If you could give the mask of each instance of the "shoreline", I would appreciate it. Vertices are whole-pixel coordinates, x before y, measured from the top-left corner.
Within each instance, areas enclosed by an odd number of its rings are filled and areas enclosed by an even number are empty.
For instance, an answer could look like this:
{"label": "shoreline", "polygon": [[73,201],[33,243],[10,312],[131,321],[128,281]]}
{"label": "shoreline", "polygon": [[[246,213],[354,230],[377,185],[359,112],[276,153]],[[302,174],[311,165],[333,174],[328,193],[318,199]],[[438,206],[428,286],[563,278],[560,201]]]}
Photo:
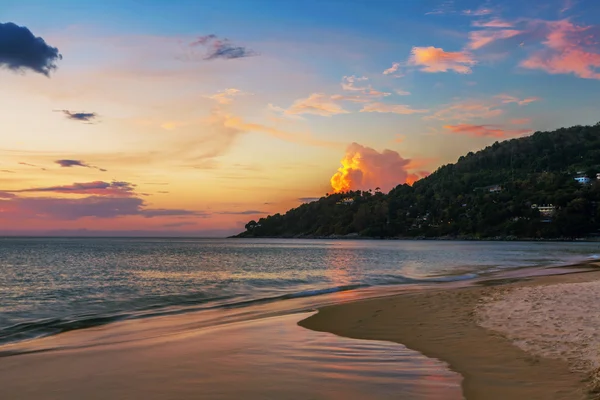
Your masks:
{"label": "shoreline", "polygon": [[272,239],[326,240],[355,240],[360,241],[364,240],[389,241],[449,241],[472,242],[563,242],[570,243],[574,242],[591,243],[600,242],[600,237],[563,238],[523,238],[511,236],[502,236],[483,238],[472,237],[468,236],[454,237],[443,236],[437,237],[427,237],[423,236],[407,237],[376,237],[362,236],[355,234],[349,234],[347,235],[338,235],[320,236],[316,235],[278,236],[242,236],[236,235],[227,237],[224,239]]}
{"label": "shoreline", "polygon": [[318,313],[298,323],[304,328],[356,339],[377,340],[396,342],[430,357],[446,362],[450,369],[461,374],[463,393],[467,400],[524,399],[592,399],[590,380],[592,371],[577,371],[564,359],[541,356],[524,350],[516,345],[506,332],[492,331],[481,326],[476,310],[492,298],[505,296],[515,289],[571,283],[593,282],[600,281],[599,263],[588,262],[568,267],[573,271],[556,275],[526,276],[504,279],[484,279],[468,287],[443,288],[339,304],[321,308]]}

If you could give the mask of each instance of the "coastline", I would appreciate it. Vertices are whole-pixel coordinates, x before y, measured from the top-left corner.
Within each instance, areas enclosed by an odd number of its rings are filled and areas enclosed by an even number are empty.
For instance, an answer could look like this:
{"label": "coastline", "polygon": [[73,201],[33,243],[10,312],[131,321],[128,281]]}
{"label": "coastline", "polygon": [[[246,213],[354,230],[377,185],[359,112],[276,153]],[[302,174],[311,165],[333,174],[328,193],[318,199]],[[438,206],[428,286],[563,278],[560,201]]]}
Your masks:
{"label": "coastline", "polygon": [[486,329],[481,326],[476,310],[491,299],[503,296],[515,289],[571,283],[595,282],[600,280],[599,263],[588,262],[570,266],[573,270],[554,275],[481,280],[478,285],[454,288],[436,289],[340,304],[321,308],[318,313],[299,322],[300,326],[313,330],[333,333],[340,336],[359,339],[390,341],[400,343],[429,357],[438,359],[449,364],[450,369],[461,374],[464,379],[462,385],[464,395],[467,400],[522,399],[577,399],[594,398],[590,393],[590,371],[575,370],[565,359],[544,357],[521,349],[503,333]]}
{"label": "coastline", "polygon": [[463,236],[452,237],[448,236],[430,237],[422,236],[408,237],[378,237],[362,236],[357,234],[318,236],[320,235],[302,235],[262,236],[240,236],[240,234],[226,237],[225,239],[296,239],[313,240],[377,240],[406,241],[454,241],[477,242],[593,242],[600,242],[600,237],[593,236],[577,238],[531,238],[512,236],[485,237]]}

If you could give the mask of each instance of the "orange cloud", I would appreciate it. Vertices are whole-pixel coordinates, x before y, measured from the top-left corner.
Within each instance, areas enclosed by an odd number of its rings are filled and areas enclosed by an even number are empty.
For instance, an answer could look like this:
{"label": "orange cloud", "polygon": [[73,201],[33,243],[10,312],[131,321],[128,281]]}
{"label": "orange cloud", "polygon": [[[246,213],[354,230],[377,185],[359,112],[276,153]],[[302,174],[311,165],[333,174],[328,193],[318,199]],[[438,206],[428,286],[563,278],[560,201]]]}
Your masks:
{"label": "orange cloud", "polygon": [[332,97],[326,95],[322,93],[313,93],[307,98],[296,100],[284,113],[289,115],[310,114],[325,116],[329,116],[349,113],[342,106],[332,101]]}
{"label": "orange cloud", "polygon": [[545,22],[547,30],[545,35],[546,39],[542,44],[547,48],[534,53],[520,64],[523,68],[543,70],[551,74],[573,74],[581,78],[592,79],[600,79],[600,53],[591,26],[579,26],[572,23],[568,20]]}
{"label": "orange cloud", "polygon": [[446,72],[452,70],[458,73],[467,74],[472,72],[470,67],[476,64],[476,62],[471,54],[463,51],[459,52],[446,52],[441,48],[431,47],[413,47],[407,64],[421,67],[421,71],[433,73],[442,72]]}
{"label": "orange cloud", "polygon": [[507,39],[518,35],[524,32],[512,29],[503,29],[501,30],[486,30],[474,31],[469,33],[469,37],[470,41],[468,45],[468,48],[475,50],[479,49],[493,42],[498,40]]}
{"label": "orange cloud", "polygon": [[533,102],[538,101],[541,99],[537,97],[531,97],[523,99],[520,99],[516,97],[505,94],[501,94],[494,97],[498,98],[503,104],[515,103],[519,105],[526,105]]}
{"label": "orange cloud", "polygon": [[477,137],[488,137],[505,138],[519,136],[531,132],[531,129],[522,129],[514,130],[504,129],[498,125],[482,125],[460,124],[455,125],[446,125],[443,127],[453,133]]}
{"label": "orange cloud", "polygon": [[411,109],[409,105],[391,104],[387,104],[379,102],[373,102],[375,103],[366,104],[359,112],[370,112],[387,113],[391,113],[407,115],[418,113],[426,113],[430,110],[422,109]]}
{"label": "orange cloud", "polygon": [[368,147],[355,143],[351,143],[348,147],[345,155],[341,161],[342,166],[338,170],[331,178],[331,184],[334,192],[344,192],[350,190],[363,190],[374,189],[378,187],[383,191],[386,192],[398,185],[403,183],[412,182],[427,173],[423,171],[411,172],[408,171],[411,160],[402,158],[398,152],[387,149],[380,152]]}
{"label": "orange cloud", "polygon": [[231,104],[233,100],[233,97],[245,94],[247,94],[238,89],[233,88],[229,88],[217,93],[213,95],[207,97],[216,101],[220,104],[226,105],[227,104]]}

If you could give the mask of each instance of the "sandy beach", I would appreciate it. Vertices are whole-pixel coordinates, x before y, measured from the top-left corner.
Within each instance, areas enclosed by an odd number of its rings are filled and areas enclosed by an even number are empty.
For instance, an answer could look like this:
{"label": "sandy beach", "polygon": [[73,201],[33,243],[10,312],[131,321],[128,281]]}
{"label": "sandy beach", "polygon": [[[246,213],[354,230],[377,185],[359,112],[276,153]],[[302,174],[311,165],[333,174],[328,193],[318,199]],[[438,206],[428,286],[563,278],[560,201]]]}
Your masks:
{"label": "sandy beach", "polygon": [[473,287],[425,291],[320,308],[319,313],[300,322],[301,326],[314,330],[331,332],[344,337],[391,341],[403,344],[428,356],[447,362],[450,368],[463,376],[463,393],[467,400],[487,399],[578,399],[593,398],[591,378],[596,364],[600,341],[594,333],[600,326],[596,295],[600,287],[600,275],[595,264],[589,263],[578,267],[590,268],[588,272],[532,277],[524,279],[487,280]]}

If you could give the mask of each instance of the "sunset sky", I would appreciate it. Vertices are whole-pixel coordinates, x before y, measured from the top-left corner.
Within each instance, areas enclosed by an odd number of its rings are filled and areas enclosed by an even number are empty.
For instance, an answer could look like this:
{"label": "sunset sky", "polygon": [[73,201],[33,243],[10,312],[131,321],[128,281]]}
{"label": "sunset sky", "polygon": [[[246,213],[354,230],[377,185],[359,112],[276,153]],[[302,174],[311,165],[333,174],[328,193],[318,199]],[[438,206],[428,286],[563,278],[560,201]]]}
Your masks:
{"label": "sunset sky", "polygon": [[476,151],[496,141],[577,124],[594,124],[600,120],[600,3],[596,0],[501,1],[233,0],[214,1],[182,0],[109,0],[101,2],[74,0],[5,0],[0,3],[0,234],[77,234],[83,228],[90,234],[171,234],[221,236],[239,232],[247,221],[283,211],[332,191],[331,177],[338,188],[365,189],[379,186],[386,191],[400,183],[411,182],[470,151]]}

